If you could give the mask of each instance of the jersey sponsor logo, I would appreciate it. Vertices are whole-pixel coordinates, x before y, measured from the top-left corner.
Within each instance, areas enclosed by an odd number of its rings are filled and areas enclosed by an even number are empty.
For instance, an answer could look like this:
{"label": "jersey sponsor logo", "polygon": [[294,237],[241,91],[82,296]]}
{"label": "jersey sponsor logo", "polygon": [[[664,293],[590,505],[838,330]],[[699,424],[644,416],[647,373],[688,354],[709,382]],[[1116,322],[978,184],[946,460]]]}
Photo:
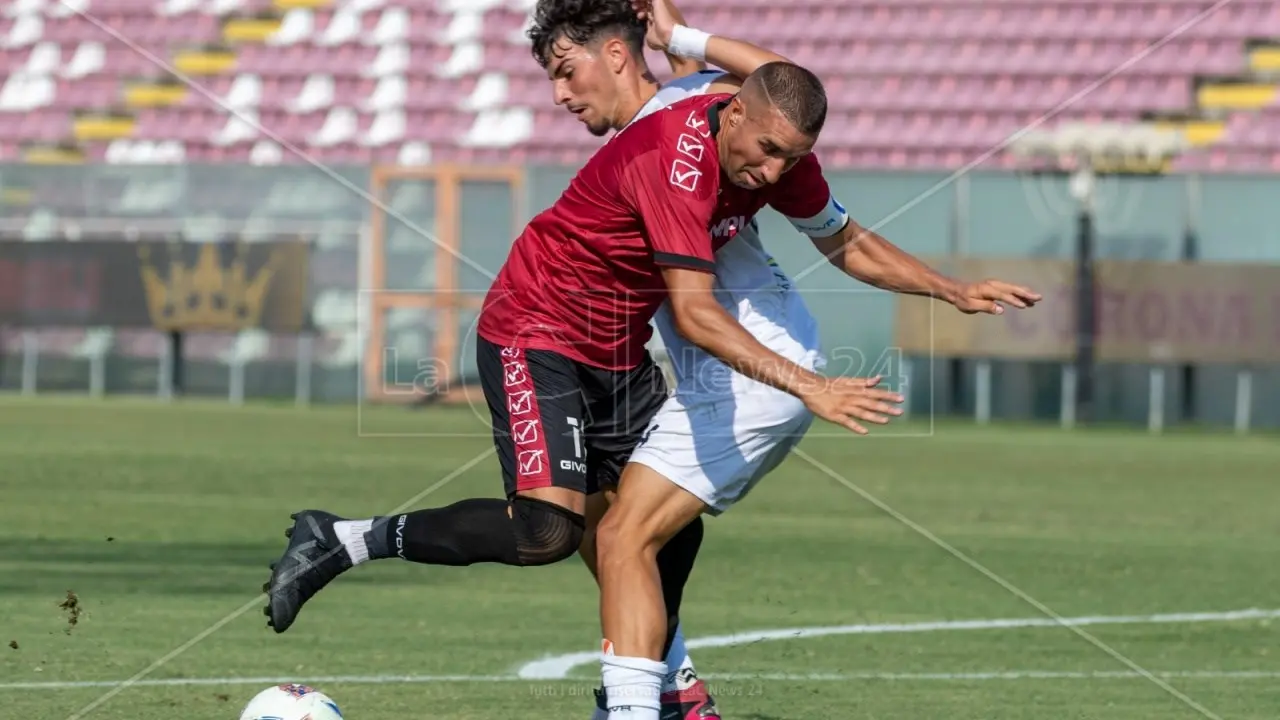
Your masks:
{"label": "jersey sponsor logo", "polygon": [[518,453],[518,472],[525,475],[538,474],[543,471],[543,465],[542,460],[543,450],[539,449],[533,450],[523,450]]}
{"label": "jersey sponsor logo", "polygon": [[695,162],[701,162],[704,156],[705,151],[705,147],[698,139],[686,134],[681,134],[677,140],[677,148],[679,152],[689,157],[693,158]]}
{"label": "jersey sponsor logo", "polygon": [[508,410],[511,415],[522,415],[528,413],[532,410],[533,390],[523,390],[508,394]]}
{"label": "jersey sponsor logo", "polygon": [[745,216],[739,215],[721,219],[718,223],[710,227],[710,233],[713,238],[733,238],[745,224],[746,220]]}
{"label": "jersey sponsor logo", "polygon": [[709,138],[710,136],[708,121],[705,117],[700,117],[699,111],[692,111],[687,119],[685,125],[703,138]]}
{"label": "jersey sponsor logo", "polygon": [[539,437],[537,420],[522,420],[513,424],[512,432],[514,441],[520,445],[525,445],[538,442]]}
{"label": "jersey sponsor logo", "polygon": [[528,380],[525,366],[521,362],[509,362],[504,364],[504,382],[506,387],[514,386],[523,384]]}
{"label": "jersey sponsor logo", "polygon": [[702,174],[701,170],[689,163],[680,159],[675,159],[672,164],[670,176],[670,183],[687,191],[695,192],[699,178]]}

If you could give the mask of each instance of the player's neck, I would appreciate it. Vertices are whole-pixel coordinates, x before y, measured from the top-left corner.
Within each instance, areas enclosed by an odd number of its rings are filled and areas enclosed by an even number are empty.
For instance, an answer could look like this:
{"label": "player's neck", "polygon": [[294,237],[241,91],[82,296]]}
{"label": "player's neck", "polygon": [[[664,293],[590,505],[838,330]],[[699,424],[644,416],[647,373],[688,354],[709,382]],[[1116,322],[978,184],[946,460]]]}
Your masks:
{"label": "player's neck", "polygon": [[722,170],[722,174],[725,166],[725,151],[726,145],[723,141],[723,138],[726,132],[726,127],[722,124],[715,133],[714,141]]}
{"label": "player's neck", "polygon": [[620,130],[628,125],[648,102],[656,95],[660,85],[655,77],[650,72],[645,71],[621,89],[614,126],[614,130]]}

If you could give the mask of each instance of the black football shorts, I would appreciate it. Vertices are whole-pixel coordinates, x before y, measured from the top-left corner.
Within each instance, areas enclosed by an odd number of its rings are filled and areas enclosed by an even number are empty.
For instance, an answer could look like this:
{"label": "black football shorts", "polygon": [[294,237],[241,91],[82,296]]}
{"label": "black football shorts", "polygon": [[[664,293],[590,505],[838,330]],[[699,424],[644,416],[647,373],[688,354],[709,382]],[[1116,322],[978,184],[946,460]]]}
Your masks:
{"label": "black football shorts", "polygon": [[541,487],[562,487],[589,494],[616,485],[622,470],[653,417],[669,394],[663,372],[647,353],[641,365],[629,370],[607,370],[590,366],[552,351],[499,346],[480,337],[477,341],[477,362],[483,390],[491,415],[494,441],[501,464],[506,495]]}

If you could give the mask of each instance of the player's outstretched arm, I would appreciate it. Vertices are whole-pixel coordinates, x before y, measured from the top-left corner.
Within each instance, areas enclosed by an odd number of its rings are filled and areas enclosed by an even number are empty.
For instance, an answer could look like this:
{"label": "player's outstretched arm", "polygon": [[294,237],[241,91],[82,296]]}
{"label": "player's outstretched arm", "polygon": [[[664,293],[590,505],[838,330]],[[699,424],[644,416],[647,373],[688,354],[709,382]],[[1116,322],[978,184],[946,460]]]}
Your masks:
{"label": "player's outstretched arm", "polygon": [[[709,88],[709,92],[734,92],[741,81],[763,65],[773,62],[790,62],[785,57],[747,42],[722,36],[709,34],[686,26],[682,16],[671,0],[633,0],[633,5],[649,27],[646,40],[650,47],[666,54],[674,72],[681,76],[703,69],[706,62],[716,66],[733,76],[716,82]],[[697,62],[699,66],[692,70],[683,70],[690,66],[682,65],[677,69],[676,60]]]}
{"label": "player's outstretched arm", "polygon": [[875,287],[899,293],[931,297],[950,303],[964,313],[1002,314],[1005,304],[1020,309],[1030,308],[1043,297],[1028,288],[997,280],[987,280],[975,283],[964,283],[943,275],[874,232],[862,227],[850,219],[841,232],[826,238],[810,237],[815,245],[831,263],[852,277]]}
{"label": "player's outstretched arm", "polygon": [[792,170],[784,175],[774,189],[770,204],[790,220],[796,229],[808,236],[829,262],[852,277],[875,287],[901,293],[927,296],[944,300],[969,313],[984,312],[995,314],[1003,312],[1002,302],[1020,308],[1029,307],[1041,298],[1027,288],[996,281],[965,285],[943,275],[873,232],[858,225],[832,194],[816,156],[811,153],[798,160]]}
{"label": "player's outstretched arm", "polygon": [[697,270],[667,267],[662,270],[669,292],[671,308],[677,331],[691,342],[747,377],[787,392],[802,400],[815,415],[844,426],[858,434],[866,434],[867,430],[858,420],[883,425],[902,412],[892,404],[904,401],[900,394],[876,387],[881,378],[828,378],[806,369],[767,348],[752,335],[716,301],[713,292],[714,274]]}

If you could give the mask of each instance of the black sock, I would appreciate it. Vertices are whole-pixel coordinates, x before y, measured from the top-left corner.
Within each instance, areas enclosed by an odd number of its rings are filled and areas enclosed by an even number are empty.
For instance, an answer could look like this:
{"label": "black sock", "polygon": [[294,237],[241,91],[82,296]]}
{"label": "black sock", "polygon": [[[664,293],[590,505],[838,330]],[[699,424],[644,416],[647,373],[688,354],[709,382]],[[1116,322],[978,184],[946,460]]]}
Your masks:
{"label": "black sock", "polygon": [[691,572],[703,538],[704,530],[702,518],[698,517],[674,536],[657,554],[657,564],[661,578],[664,602],[668,619],[667,634],[663,652],[664,659],[669,652],[675,636],[684,589]]}
{"label": "black sock", "polygon": [[477,563],[497,563],[516,566],[548,564],[572,555],[580,543],[583,523],[580,516],[551,504],[519,497],[513,503],[497,499],[468,499],[443,508],[429,509],[375,519],[373,528],[364,537],[371,559],[398,557],[417,563],[452,566],[465,566]]}
{"label": "black sock", "polygon": [[376,519],[374,526],[365,538],[371,559],[398,557],[414,562],[437,565],[462,566],[483,562],[492,562],[513,565],[519,564],[516,535],[516,524],[508,514],[509,506],[506,501],[497,499],[468,499],[443,508],[428,509]]}

